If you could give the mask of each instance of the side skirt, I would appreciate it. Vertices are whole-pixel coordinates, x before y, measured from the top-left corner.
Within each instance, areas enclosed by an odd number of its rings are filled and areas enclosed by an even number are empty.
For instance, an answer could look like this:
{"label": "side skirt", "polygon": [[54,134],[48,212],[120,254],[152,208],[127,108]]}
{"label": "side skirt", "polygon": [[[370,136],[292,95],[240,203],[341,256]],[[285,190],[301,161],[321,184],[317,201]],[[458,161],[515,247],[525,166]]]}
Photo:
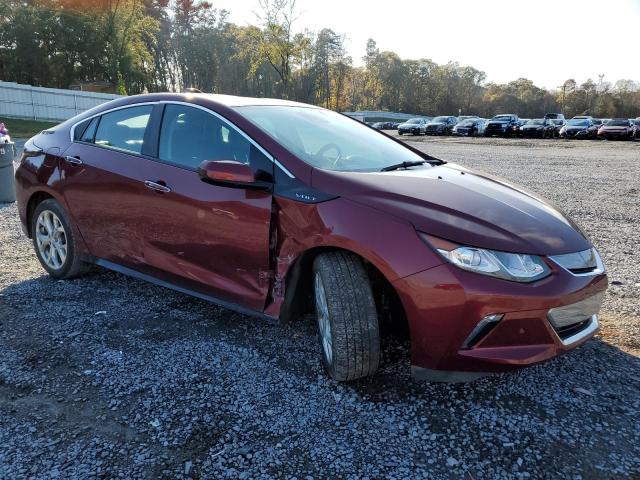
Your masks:
{"label": "side skirt", "polygon": [[93,258],[92,263],[110,270],[166,288],[191,296],[201,299],[244,315],[265,320],[271,323],[278,323],[278,319],[257,311],[229,302],[219,299],[215,297],[168,282],[130,268],[103,259]]}

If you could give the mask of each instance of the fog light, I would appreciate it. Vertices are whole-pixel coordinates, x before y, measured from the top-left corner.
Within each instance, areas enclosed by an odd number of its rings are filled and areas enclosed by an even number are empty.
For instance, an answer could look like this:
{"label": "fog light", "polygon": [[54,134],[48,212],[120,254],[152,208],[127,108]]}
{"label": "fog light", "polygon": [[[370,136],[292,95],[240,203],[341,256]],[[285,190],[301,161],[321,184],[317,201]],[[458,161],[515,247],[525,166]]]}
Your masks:
{"label": "fog light", "polygon": [[463,344],[463,348],[470,348],[474,345],[483,337],[503,318],[504,314],[491,314],[482,318],[476,326],[469,335]]}

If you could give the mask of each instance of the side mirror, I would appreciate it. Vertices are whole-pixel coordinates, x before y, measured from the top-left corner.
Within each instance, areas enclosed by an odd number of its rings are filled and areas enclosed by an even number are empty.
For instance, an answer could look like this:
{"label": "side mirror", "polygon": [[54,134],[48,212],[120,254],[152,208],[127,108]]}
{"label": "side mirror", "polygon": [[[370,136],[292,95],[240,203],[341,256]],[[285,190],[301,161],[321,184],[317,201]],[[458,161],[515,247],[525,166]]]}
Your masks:
{"label": "side mirror", "polygon": [[205,160],[199,166],[198,173],[202,180],[208,183],[234,188],[257,189],[262,189],[267,190],[271,188],[271,183],[257,180],[253,169],[249,166],[243,163],[233,160]]}

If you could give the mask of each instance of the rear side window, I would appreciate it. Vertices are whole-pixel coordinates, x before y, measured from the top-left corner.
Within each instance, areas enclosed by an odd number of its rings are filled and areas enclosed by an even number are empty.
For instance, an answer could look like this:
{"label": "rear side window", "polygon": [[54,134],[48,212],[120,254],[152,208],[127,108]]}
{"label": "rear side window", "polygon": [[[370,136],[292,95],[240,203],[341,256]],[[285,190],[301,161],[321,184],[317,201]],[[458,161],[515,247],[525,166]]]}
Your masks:
{"label": "rear side window", "polygon": [[99,117],[94,117],[91,121],[87,127],[84,131],[80,138],[80,141],[83,142],[93,143],[96,131],[97,126],[99,121]]}
{"label": "rear side window", "polygon": [[141,154],[145,131],[149,120],[153,106],[147,105],[134,107],[126,108],[102,115],[97,126],[94,143],[101,146],[138,154]]}
{"label": "rear side window", "polygon": [[81,137],[83,133],[86,129],[90,122],[90,120],[86,120],[81,123],[77,124],[74,128],[73,133],[73,140],[76,141],[80,140]]}
{"label": "rear side window", "polygon": [[161,126],[159,146],[159,159],[165,162],[191,169],[196,169],[203,160],[235,160],[249,165],[257,172],[263,171],[268,174],[272,173],[273,166],[271,161],[263,154],[248,140],[233,127],[219,118],[207,112],[200,109],[183,105],[166,104]]}

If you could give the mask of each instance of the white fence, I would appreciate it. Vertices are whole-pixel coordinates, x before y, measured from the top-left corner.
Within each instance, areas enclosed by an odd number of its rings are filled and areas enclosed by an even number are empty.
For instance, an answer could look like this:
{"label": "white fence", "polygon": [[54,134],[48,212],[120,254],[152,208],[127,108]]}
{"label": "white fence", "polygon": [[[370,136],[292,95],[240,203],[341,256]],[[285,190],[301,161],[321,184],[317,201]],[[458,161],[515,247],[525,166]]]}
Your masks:
{"label": "white fence", "polygon": [[71,90],[46,88],[0,81],[0,117],[11,117],[25,119],[62,121],[93,107],[119,97],[119,95]]}

